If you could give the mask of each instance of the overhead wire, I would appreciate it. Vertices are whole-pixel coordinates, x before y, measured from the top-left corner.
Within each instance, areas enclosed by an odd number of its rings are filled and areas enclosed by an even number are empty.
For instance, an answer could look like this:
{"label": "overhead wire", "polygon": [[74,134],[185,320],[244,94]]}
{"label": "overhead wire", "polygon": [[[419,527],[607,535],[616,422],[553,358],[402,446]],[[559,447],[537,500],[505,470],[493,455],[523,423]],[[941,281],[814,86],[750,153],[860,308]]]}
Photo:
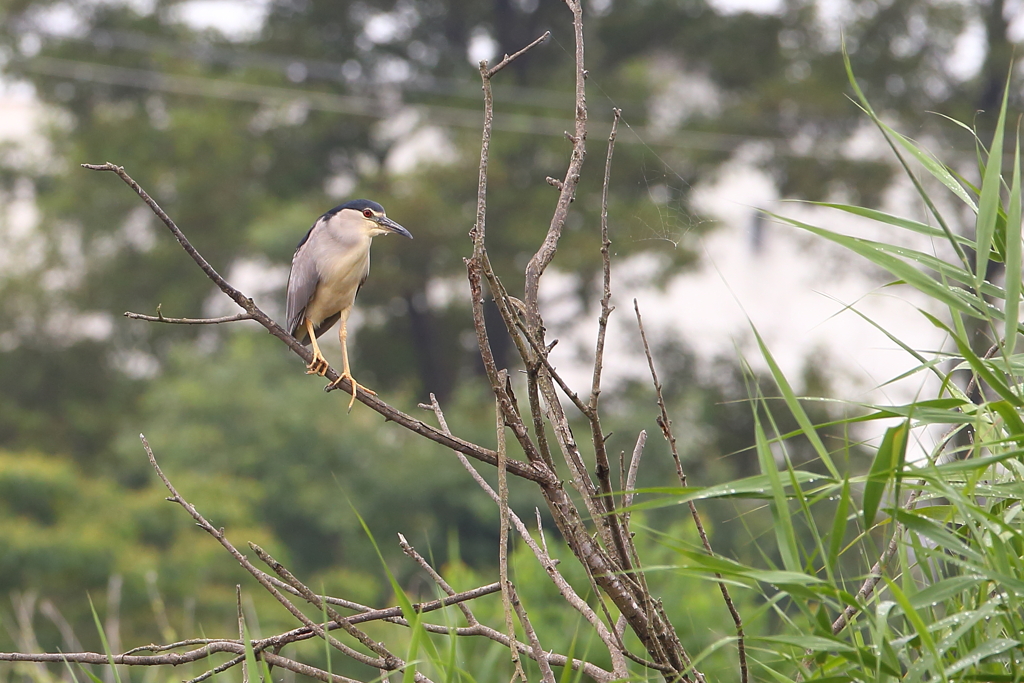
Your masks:
{"label": "overhead wire", "polygon": [[[171,74],[166,72],[51,57],[36,57],[19,64],[22,70],[52,77],[185,95],[249,102],[259,104],[300,104],[314,110],[383,119],[395,114],[393,110],[386,111],[379,99],[282,86],[272,86],[198,76]],[[693,131],[679,131],[671,137],[663,137],[644,128],[638,128],[638,135],[650,139],[660,146],[721,151],[733,150],[740,142],[765,139],[747,136]],[[508,132],[553,136],[564,136],[571,119],[503,111],[495,117],[494,128]],[[403,107],[410,107],[420,112],[423,120],[435,125],[478,129],[481,121],[481,111],[474,109],[428,104],[403,103]]]}
{"label": "overhead wire", "polygon": [[[299,104],[313,110],[383,119],[395,112],[383,109],[379,99],[358,95],[332,93],[295,86],[257,84],[228,79],[176,74],[158,70],[128,67],[71,59],[39,56],[16,62],[24,71],[66,79],[176,94],[266,104]],[[114,47],[151,54],[166,53],[180,58],[239,67],[255,67],[282,73],[288,78],[297,64],[301,66],[302,81],[315,80],[347,84],[343,63],[270,54],[202,42],[186,43],[132,31],[96,30],[81,36],[56,34],[33,27],[32,32],[60,40],[84,41],[106,51]],[[747,143],[770,143],[776,156],[825,160],[847,158],[839,150],[831,151],[818,147],[811,152],[793,151],[784,137],[677,129],[670,133],[627,123],[632,135],[620,141],[650,147],[730,152]],[[571,124],[570,116],[547,116],[531,113],[501,111],[495,118],[494,129],[508,132],[563,137]],[[404,102],[401,107],[415,109],[426,123],[448,127],[479,129],[482,114],[476,108]],[[462,99],[479,98],[478,88],[460,80],[429,77],[386,84],[401,92],[418,92]],[[565,93],[539,88],[509,85],[495,87],[494,98],[529,106],[569,109]],[[622,109],[595,80],[590,80],[610,103]]]}

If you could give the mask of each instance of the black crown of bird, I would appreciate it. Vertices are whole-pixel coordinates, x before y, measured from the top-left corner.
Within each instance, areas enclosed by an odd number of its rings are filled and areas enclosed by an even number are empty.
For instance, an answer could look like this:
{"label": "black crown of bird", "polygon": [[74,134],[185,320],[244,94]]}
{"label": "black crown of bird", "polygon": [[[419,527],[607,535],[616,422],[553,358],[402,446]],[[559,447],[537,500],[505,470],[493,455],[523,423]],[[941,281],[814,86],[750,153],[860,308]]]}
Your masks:
{"label": "black crown of bird", "polygon": [[333,389],[345,378],[351,383],[352,395],[349,405],[350,411],[360,388],[370,394],[376,393],[357,383],[351,373],[347,350],[347,321],[357,295],[369,274],[372,237],[394,233],[413,239],[408,230],[388,217],[381,204],[365,199],[357,199],[337,206],[319,217],[299,243],[294,254],[288,281],[286,300],[286,328],[299,342],[313,347],[313,358],[307,366],[307,374],[325,375],[329,367],[316,339],[340,320],[339,335],[342,350],[343,372],[326,389]]}

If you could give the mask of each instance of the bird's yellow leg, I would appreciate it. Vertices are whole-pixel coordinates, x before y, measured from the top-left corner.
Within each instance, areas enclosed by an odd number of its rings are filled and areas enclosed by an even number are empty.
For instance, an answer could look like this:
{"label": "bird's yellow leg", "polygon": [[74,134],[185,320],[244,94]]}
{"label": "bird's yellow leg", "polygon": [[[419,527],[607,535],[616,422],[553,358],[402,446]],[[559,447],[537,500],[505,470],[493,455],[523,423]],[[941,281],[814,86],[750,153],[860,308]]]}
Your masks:
{"label": "bird's yellow leg", "polygon": [[340,383],[342,379],[348,379],[351,385],[352,391],[352,395],[348,407],[348,411],[351,411],[356,398],[356,393],[359,388],[372,395],[376,395],[376,393],[364,386],[358,384],[351,374],[347,350],[347,324],[348,310],[341,314],[339,333],[339,339],[342,348],[343,364],[343,371],[337,380],[331,383],[330,387],[335,387]]}
{"label": "bird's yellow leg", "polygon": [[305,318],[305,324],[308,335],[311,341],[313,352],[313,358],[307,366],[307,374],[317,374],[321,376],[325,375],[329,367],[329,365],[322,353],[318,345],[312,322],[309,318]]}

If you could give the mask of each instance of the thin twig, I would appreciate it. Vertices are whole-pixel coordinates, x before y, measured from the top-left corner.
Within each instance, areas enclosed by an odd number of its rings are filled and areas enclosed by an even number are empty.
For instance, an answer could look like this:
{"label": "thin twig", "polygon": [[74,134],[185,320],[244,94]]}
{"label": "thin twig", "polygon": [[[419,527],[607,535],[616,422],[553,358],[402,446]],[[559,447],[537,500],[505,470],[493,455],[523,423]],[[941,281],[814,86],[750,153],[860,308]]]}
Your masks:
{"label": "thin twig", "polygon": [[[190,514],[200,527],[215,538],[235,559],[239,564],[253,575],[269,593],[297,619],[319,637],[327,641],[333,647],[352,659],[374,668],[405,668],[405,662],[396,657],[373,658],[357,651],[340,642],[325,631],[324,627],[308,618],[271,583],[262,577],[260,571],[240,552],[228,540],[222,530],[216,528],[205,519],[192,504],[185,500],[176,490],[157,463],[155,456],[145,437],[140,435],[150,463],[165,486],[172,494],[170,500],[179,504]],[[426,683],[430,680],[417,671],[416,680]]]}
{"label": "thin twig", "polygon": [[603,281],[603,292],[596,345],[590,401],[586,413],[590,423],[595,452],[595,475],[601,488],[601,495],[610,535],[620,563],[625,571],[633,569],[630,548],[630,540],[616,512],[612,486],[610,464],[606,447],[606,437],[602,429],[598,407],[601,387],[605,341],[609,317],[614,307],[610,306],[611,290],[610,243],[607,218],[607,206],[611,167],[618,124],[622,110],[613,109],[613,120],[609,136],[603,182],[601,214],[601,246]]}
{"label": "thin twig", "polygon": [[[315,593],[299,580],[285,567],[257,544],[249,542],[249,547],[286,582],[298,591],[301,596],[314,607],[322,612],[326,612],[330,619],[367,648],[383,659],[384,665],[377,667],[392,670],[404,668],[404,663],[384,647],[352,624],[350,619],[341,615],[331,607],[326,605]],[[326,631],[320,626],[324,638],[334,646],[330,638],[326,636]]]}
{"label": "thin twig", "polygon": [[[517,532],[530,549],[566,602],[580,613],[591,625],[608,650],[612,660],[614,678],[625,678],[628,674],[623,653],[615,639],[603,622],[590,605],[576,593],[575,589],[565,579],[557,569],[556,563],[533,539],[525,525],[514,511],[509,510],[509,518]],[[477,484],[496,504],[501,498],[465,457],[460,454],[456,454],[460,462]],[[431,393],[431,406],[442,429],[448,431],[448,426],[442,410],[435,396]]]}
{"label": "thin twig", "polygon": [[[627,508],[632,505],[638,472],[640,463],[647,437],[646,430],[641,430],[634,448],[630,462],[628,473],[625,482],[623,497],[623,507]],[[625,523],[628,525],[630,512],[624,512]]]}
{"label": "thin twig", "polygon": [[486,72],[486,78],[489,79],[524,54],[530,50],[546,41],[551,35],[550,31],[547,31],[530,44],[511,55],[506,54],[500,62]]}
{"label": "thin twig", "polygon": [[208,670],[184,683],[201,683],[209,678],[229,669],[243,662],[245,658],[245,654],[241,654],[213,668]]}
{"label": "thin twig", "polygon": [[[501,586],[496,582],[468,591],[457,593],[443,599],[420,603],[413,603],[412,608],[419,613],[428,613],[455,604],[498,592]],[[315,633],[307,627],[301,627],[253,643],[253,648],[257,653],[269,647],[277,647],[315,637]],[[220,644],[227,643],[240,646],[243,642],[226,639],[191,639],[163,645],[153,644],[136,648],[115,657],[122,657],[142,651],[161,652],[186,646]],[[409,625],[401,619],[404,610],[399,606],[367,611],[347,618],[350,623],[361,623],[379,620],[385,620],[402,625]],[[239,660],[198,677],[200,681],[239,663]],[[326,625],[328,631],[342,628],[339,623],[331,621]],[[169,661],[152,661],[157,664],[182,663]],[[210,653],[225,651],[221,649],[212,649]],[[129,661],[128,664],[141,664],[137,661]],[[194,661],[191,657],[185,661]],[[470,635],[480,635],[474,632]]]}
{"label": "thin twig", "polygon": [[[237,616],[238,629],[239,639],[244,645],[246,640],[245,635],[245,624],[241,598],[241,586],[236,583],[236,594]],[[242,679],[242,683],[248,683],[249,679],[248,662],[244,659],[241,663]]]}
{"label": "thin twig", "polygon": [[536,633],[513,585],[509,583],[509,588],[511,603],[523,628],[534,654],[534,659],[539,665],[544,683],[555,683],[555,678]]}
{"label": "thin twig", "polygon": [[129,319],[171,324],[196,325],[212,325],[247,320],[255,320],[256,318],[251,314],[247,313],[243,313],[215,318],[202,318],[198,319],[186,318],[174,318],[166,317],[161,314],[154,316],[147,315],[126,311],[123,315]]}
{"label": "thin twig", "polygon": [[[406,539],[403,534],[399,533],[398,535],[400,546],[404,553],[415,561],[429,574],[434,582],[450,597],[457,595],[452,587],[427,561]],[[459,601],[458,606],[471,626],[479,623],[475,616],[467,605]],[[501,590],[501,586],[500,581],[490,585],[495,587],[495,590],[490,592],[497,592]]]}
{"label": "thin twig", "polygon": [[[661,384],[658,378],[653,357],[643,324],[638,302],[634,298],[634,308],[643,346],[650,370],[660,412],[657,421],[665,439],[669,444],[680,485],[685,488],[687,484],[687,479],[681,464],[675,437],[671,428],[672,423],[668,415]],[[737,609],[722,575],[715,572],[723,599],[732,618],[736,629],[739,666],[741,683],[747,683],[749,677],[745,645],[745,636],[741,617]],[[715,556],[707,535],[700,515],[693,501],[689,501],[688,505],[702,543],[709,556]]]}
{"label": "thin twig", "polygon": [[[498,464],[497,472],[499,501],[499,576],[506,630],[511,641],[517,640],[512,615],[514,588],[508,578],[508,538],[509,516],[507,476],[505,465],[506,442],[505,437],[505,423],[500,404],[497,400],[495,406]],[[516,648],[509,648],[515,675],[524,683],[528,683]],[[503,383],[507,381],[507,372],[503,370],[499,374],[499,380]]]}
{"label": "thin twig", "polygon": [[541,277],[554,256],[568,212],[569,206],[574,198],[586,152],[587,122],[587,111],[585,89],[586,71],[584,65],[584,49],[582,8],[580,0],[565,0],[572,13],[575,43],[575,133],[572,139],[573,148],[566,173],[559,189],[559,197],[544,241],[527,266],[524,301],[528,326],[537,339],[543,340],[542,323],[538,305],[539,285]]}
{"label": "thin twig", "polygon": [[[484,96],[484,115],[478,176],[476,220],[470,234],[473,245],[472,257],[466,261],[474,325],[481,359],[483,366],[504,418],[508,423],[531,463],[539,469],[544,459],[530,438],[529,433],[504,382],[500,380],[497,366],[491,346],[484,317],[482,280],[488,270],[485,245],[486,225],[486,204],[489,152],[493,123],[493,102],[491,78],[500,69],[496,67],[492,74],[485,59],[479,65]],[[546,34],[511,57],[505,56],[500,68],[541,42]],[[496,285],[489,279],[493,291]],[[549,472],[553,477],[555,473],[547,466]],[[503,311],[503,317],[509,315],[508,311]]]}
{"label": "thin twig", "polygon": [[603,293],[601,301],[601,310],[595,356],[590,406],[596,410],[601,388],[601,379],[603,368],[603,359],[608,320],[614,307],[610,305],[611,291],[611,277],[610,242],[608,224],[608,200],[611,166],[618,125],[621,115],[621,109],[613,108],[613,121],[608,139],[608,143],[602,190],[601,215],[601,247],[603,282]]}

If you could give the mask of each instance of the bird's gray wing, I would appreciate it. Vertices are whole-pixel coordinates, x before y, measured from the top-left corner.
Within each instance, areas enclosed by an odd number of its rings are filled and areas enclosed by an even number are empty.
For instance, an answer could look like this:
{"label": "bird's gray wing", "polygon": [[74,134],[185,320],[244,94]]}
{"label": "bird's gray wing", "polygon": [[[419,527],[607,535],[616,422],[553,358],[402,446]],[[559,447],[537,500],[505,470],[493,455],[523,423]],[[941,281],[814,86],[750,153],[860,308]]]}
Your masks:
{"label": "bird's gray wing", "polygon": [[294,255],[287,285],[286,306],[287,331],[294,336],[298,337],[299,329],[303,323],[305,310],[316,290],[319,280],[319,275],[310,245],[310,238],[317,225],[316,223],[299,244]]}
{"label": "bird's gray wing", "polygon": [[370,272],[370,261],[369,254],[367,254],[366,261],[366,265],[365,270],[361,278],[358,286],[356,290],[356,295],[357,297],[359,292],[367,280]]}

